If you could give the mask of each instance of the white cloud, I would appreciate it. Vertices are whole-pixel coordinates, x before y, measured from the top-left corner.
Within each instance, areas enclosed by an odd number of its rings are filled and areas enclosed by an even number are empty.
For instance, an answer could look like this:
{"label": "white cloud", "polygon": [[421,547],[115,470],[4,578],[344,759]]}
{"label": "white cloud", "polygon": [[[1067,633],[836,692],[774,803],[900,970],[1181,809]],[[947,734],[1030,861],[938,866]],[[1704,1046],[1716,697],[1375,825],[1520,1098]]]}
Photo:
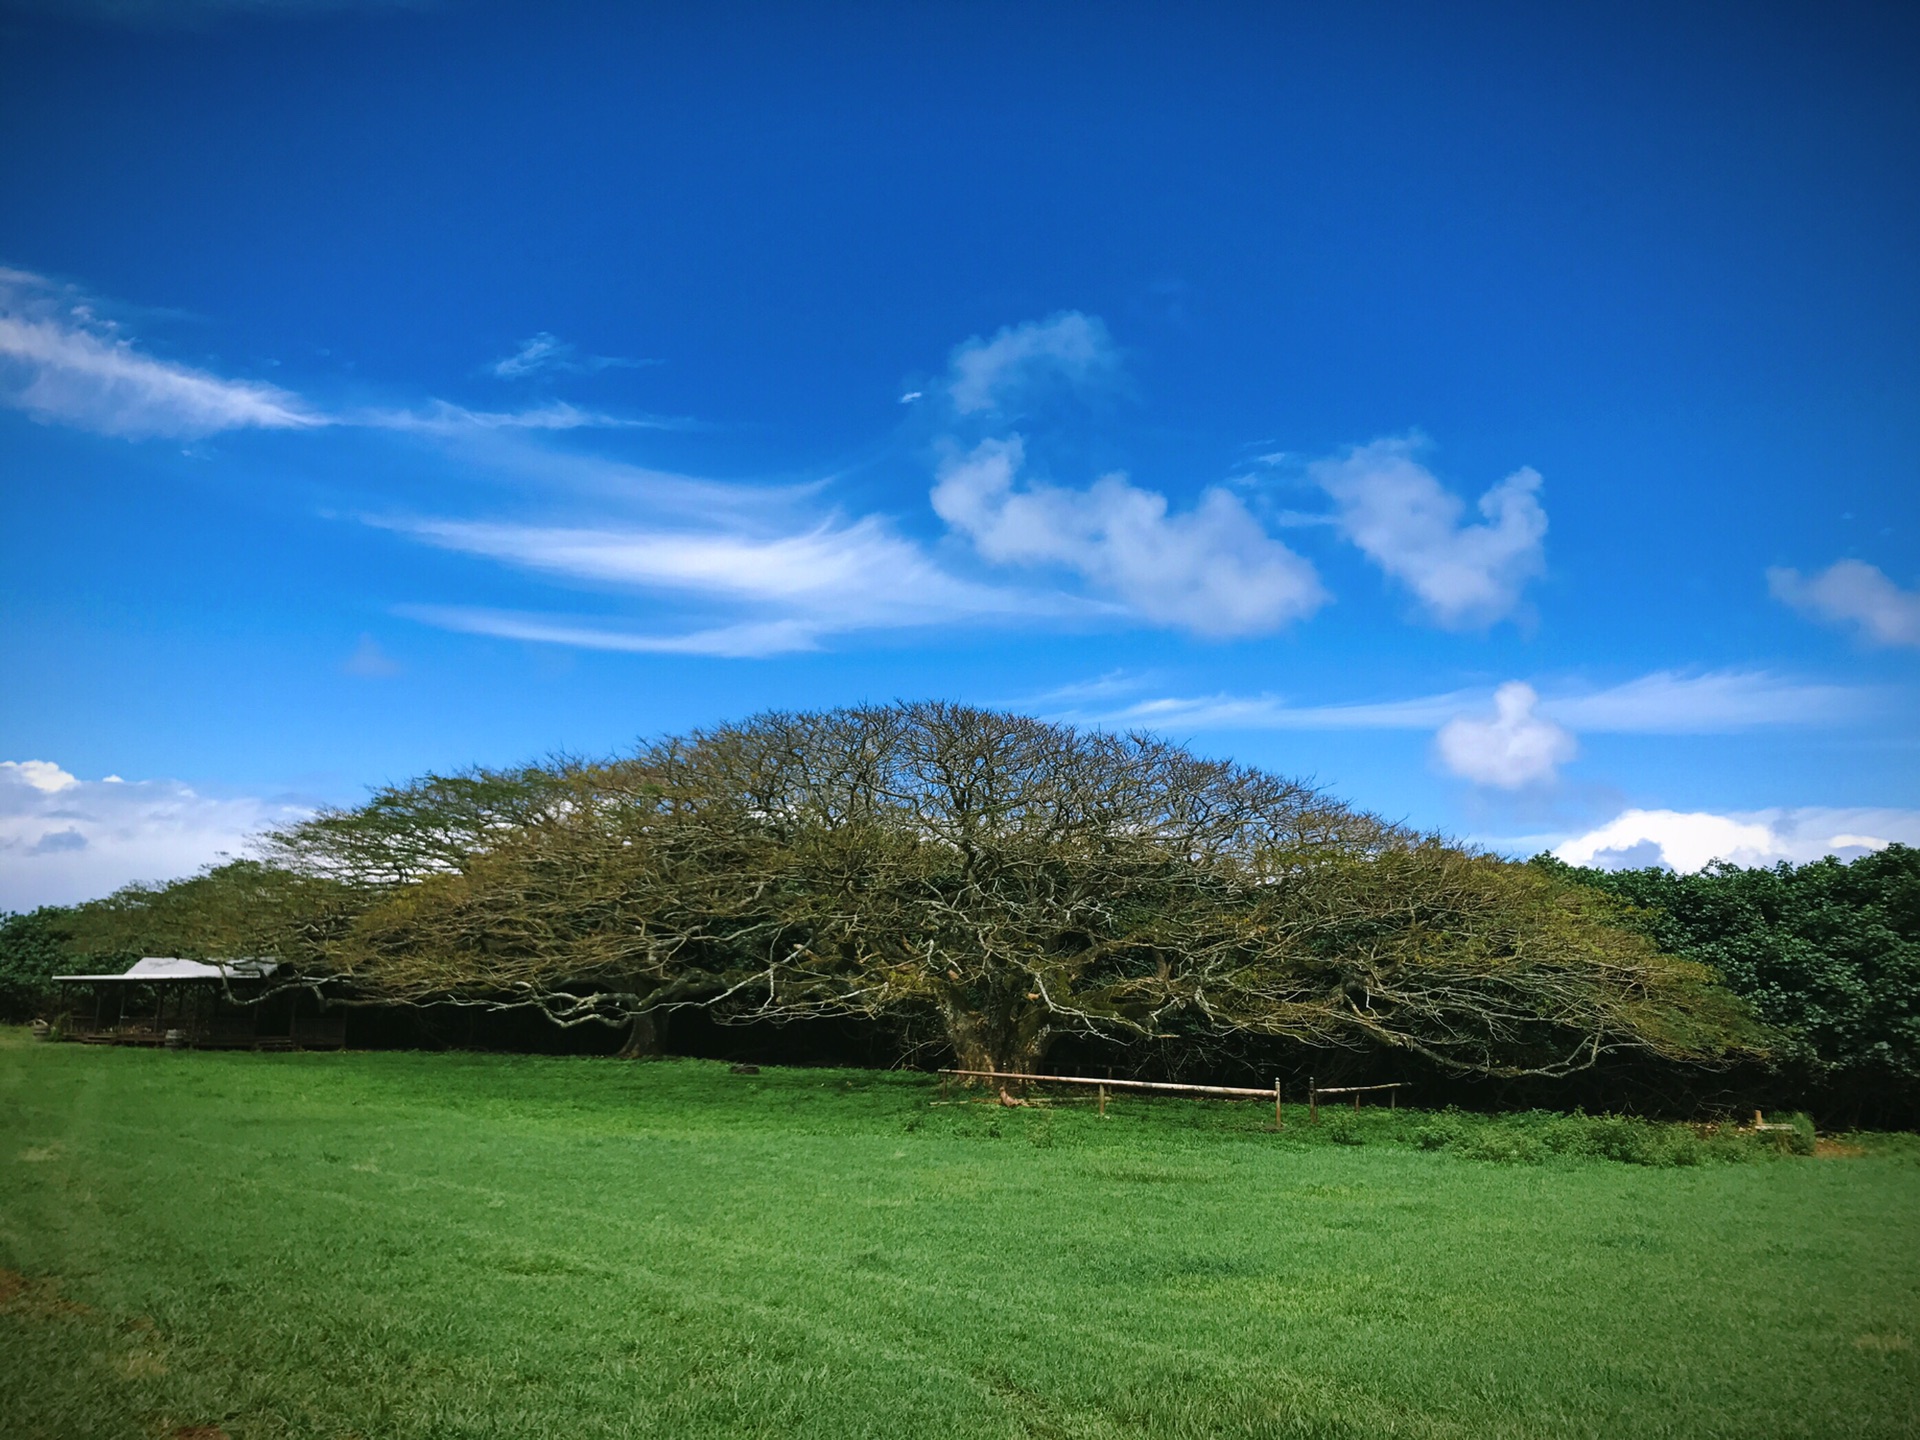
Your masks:
{"label": "white cloud", "polygon": [[1070,310],[1042,320],[1003,328],[988,341],[975,337],[956,347],[951,356],[948,391],[955,410],[963,416],[998,410],[1011,395],[1043,375],[1054,375],[1080,388],[1110,383],[1118,375],[1119,353],[1101,319]]}
{"label": "white cloud", "polygon": [[232,380],[144,354],[78,297],[24,271],[0,270],[0,401],[40,418],[124,437],[195,437],[241,428],[300,429],[329,423],[293,394],[265,383]]}
{"label": "white cloud", "polygon": [[1108,475],[1083,491],[1034,483],[1015,488],[1025,458],[1021,437],[983,441],[967,454],[952,454],[940,468],[931,496],[934,509],[951,527],[968,537],[983,558],[995,564],[1067,566],[1147,620],[1217,637],[1265,632],[1312,613],[1329,599],[1309,562],[1269,536],[1237,497],[1220,487],[1207,490],[1193,511],[1170,515],[1166,496],[1134,486],[1122,475]]}
{"label": "white cloud", "polygon": [[525,341],[517,352],[498,361],[490,368],[495,375],[504,378],[511,378],[533,373],[561,359],[563,350],[569,350],[550,333],[542,332]]}
{"label": "white cloud", "polygon": [[638,634],[617,624],[444,607],[413,607],[401,613],[449,628],[596,648],[640,652],[756,655],[814,648],[825,634],[984,619],[1012,622],[1033,617],[1087,617],[1101,611],[1071,596],[976,584],[946,572],[919,547],[871,517],[850,523],[829,520],[792,533],[755,534],[743,529],[589,528],[436,520],[380,522],[434,545],[570,579],[635,587],[747,612],[719,625],[674,635]]}
{"label": "white cloud", "polygon": [[871,622],[910,615],[1014,610],[1020,602],[1009,594],[946,576],[913,544],[891,533],[879,520],[869,517],[850,524],[824,523],[801,532],[761,536],[729,531],[562,527],[440,520],[410,522],[394,526],[433,544],[564,576],[682,592],[729,600],[815,607],[838,618]]}
{"label": "white cloud", "polygon": [[1536,496],[1542,479],[1533,469],[1521,468],[1482,495],[1477,503],[1484,524],[1461,524],[1465,504],[1414,458],[1418,446],[1408,440],[1380,440],[1308,466],[1308,475],[1335,500],[1340,531],[1383,570],[1412,589],[1432,619],[1449,629],[1483,626],[1507,617],[1518,607],[1525,582],[1543,572],[1547,517]]}
{"label": "white cloud", "polygon": [[45,794],[54,794],[73,787],[80,782],[54,762],[39,760],[28,760],[23,762],[0,761],[0,786],[22,783]]}
{"label": "white cloud", "polygon": [[25,909],[48,903],[70,903],[103,895],[128,882],[176,879],[243,848],[248,838],[267,828],[297,821],[310,812],[302,807],[250,797],[222,799],[205,796],[174,780],[128,782],[109,776],[97,781],[81,780],[48,761],[0,762],[0,909]]}
{"label": "white cloud", "polygon": [[[40,418],[116,436],[193,438],[243,428],[305,429],[335,424],[448,437],[496,431],[567,431],[587,429],[686,429],[690,421],[649,415],[618,415],[557,401],[516,410],[476,410],[435,399],[416,409],[369,409],[341,414],[324,414],[295,394],[265,383],[230,379],[143,353],[79,293],[27,272],[0,269],[0,401]],[[648,363],[608,357],[571,358],[571,347],[559,347],[548,368],[592,369]]]}
{"label": "white cloud", "polygon": [[585,429],[658,429],[673,430],[691,428],[688,421],[648,415],[625,416],[581,408],[566,402],[555,402],[513,411],[481,411],[437,400],[418,410],[372,410],[352,414],[350,422],[371,428],[436,436],[454,437],[475,432],[504,431],[567,431]]}
{"label": "white cloud", "polygon": [[365,679],[390,678],[401,673],[401,666],[389,656],[371,635],[363,633],[353,653],[342,664],[343,673]]}
{"label": "white cloud", "polygon": [[1830,623],[1855,626],[1867,639],[1887,646],[1920,646],[1920,593],[1902,589],[1877,567],[1857,560],[1841,560],[1815,576],[1803,577],[1795,569],[1775,567],[1766,571],[1771,595],[1805,614]]}
{"label": "white cloud", "polygon": [[1438,732],[1435,742],[1437,754],[1449,772],[1480,784],[1514,790],[1554,779],[1559,766],[1571,760],[1578,751],[1573,734],[1537,713],[1538,695],[1529,685],[1511,681],[1495,691],[1493,716],[1461,715],[1449,720]]}
{"label": "white cloud", "polygon": [[463,607],[434,607],[410,606],[396,612],[443,629],[508,639],[622,653],[702,655],[724,658],[756,658],[818,649],[826,625],[798,620],[770,620],[713,627],[676,635],[648,634],[610,627],[601,622]]}
{"label": "white cloud", "polygon": [[515,353],[496,362],[488,368],[498,378],[513,379],[544,372],[561,373],[590,373],[612,368],[635,368],[658,363],[651,360],[611,356],[581,355],[575,346],[560,340],[550,332],[541,332],[524,341]]}
{"label": "white cloud", "polygon": [[1282,697],[1270,695],[1239,696],[1223,693],[1189,697],[1153,697],[1108,711],[1064,717],[1105,724],[1201,730],[1232,729],[1307,731],[1374,730],[1430,730],[1488,697],[1479,692],[1465,690],[1395,701],[1295,707]]}
{"label": "white cloud", "polygon": [[[1719,734],[1766,726],[1839,724],[1868,715],[1882,704],[1878,693],[1869,689],[1793,681],[1764,671],[1724,671],[1694,675],[1662,670],[1600,691],[1566,689],[1537,697],[1538,715],[1574,732],[1629,734]],[[1093,718],[1106,723],[1133,723],[1201,729],[1344,730],[1429,730],[1494,703],[1492,692],[1465,689],[1381,702],[1301,706],[1274,695],[1169,697],[1147,699]]]}
{"label": "white cloud", "polygon": [[1662,670],[1603,690],[1567,692],[1543,701],[1543,713],[1577,730],[1595,733],[1644,734],[1721,734],[1767,726],[1837,724],[1859,719],[1881,707],[1882,696],[1869,688],[1790,680],[1765,671],[1723,671],[1694,674]]}
{"label": "white cloud", "polygon": [[1611,869],[1663,865],[1684,873],[1695,872],[1717,858],[1744,866],[1769,865],[1783,860],[1802,864],[1831,854],[1846,859],[1896,842],[1920,846],[1920,810],[1808,808],[1723,813],[1630,809],[1601,826],[1557,845],[1552,852],[1566,863]]}

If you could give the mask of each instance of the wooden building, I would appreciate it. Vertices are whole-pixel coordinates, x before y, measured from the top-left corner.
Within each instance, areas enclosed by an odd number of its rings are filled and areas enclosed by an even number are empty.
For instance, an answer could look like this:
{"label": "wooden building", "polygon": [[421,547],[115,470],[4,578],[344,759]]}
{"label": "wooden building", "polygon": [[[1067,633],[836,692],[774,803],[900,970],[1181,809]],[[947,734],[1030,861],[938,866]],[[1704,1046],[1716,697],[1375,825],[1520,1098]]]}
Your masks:
{"label": "wooden building", "polygon": [[60,1037],[87,1043],[274,1050],[342,1048],[345,1038],[345,1019],[307,988],[275,988],[271,980],[278,965],[261,959],[206,962],[169,957],[146,957],[121,974],[52,976],[64,1000],[57,1023]]}

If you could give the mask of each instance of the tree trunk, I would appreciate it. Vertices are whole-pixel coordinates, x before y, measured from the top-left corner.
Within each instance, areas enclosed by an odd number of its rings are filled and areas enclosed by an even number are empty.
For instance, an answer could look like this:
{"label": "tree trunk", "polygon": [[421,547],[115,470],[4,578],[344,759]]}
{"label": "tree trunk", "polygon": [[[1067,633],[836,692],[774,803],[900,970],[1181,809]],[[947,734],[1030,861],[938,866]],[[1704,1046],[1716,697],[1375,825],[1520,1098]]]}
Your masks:
{"label": "tree trunk", "polygon": [[[941,997],[941,1012],[960,1069],[1011,1074],[1032,1073],[1044,1055],[1052,1034],[1047,1012],[1041,1006],[1018,1003],[981,1008],[956,991]],[[987,1082],[997,1089],[1000,1102],[1008,1107],[1027,1103],[1012,1091],[1017,1082],[1003,1080]]]}
{"label": "tree trunk", "polygon": [[642,1012],[633,1016],[626,1041],[618,1054],[620,1058],[634,1059],[656,1057],[662,1053],[661,1032],[664,1026],[652,1013]]}

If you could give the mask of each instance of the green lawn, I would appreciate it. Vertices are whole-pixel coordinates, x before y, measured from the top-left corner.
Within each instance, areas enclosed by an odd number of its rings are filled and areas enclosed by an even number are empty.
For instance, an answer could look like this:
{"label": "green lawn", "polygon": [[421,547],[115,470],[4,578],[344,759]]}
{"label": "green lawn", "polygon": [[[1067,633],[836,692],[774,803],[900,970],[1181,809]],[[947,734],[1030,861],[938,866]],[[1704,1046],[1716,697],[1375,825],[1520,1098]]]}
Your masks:
{"label": "green lawn", "polygon": [[0,1030],[0,1433],[9,1439],[194,1434],[252,1437],[969,1436],[1892,1436],[1920,1434],[1920,1151],[1892,1141],[1860,1159],[1779,1158],[1663,1169],[1587,1158],[1504,1164],[1412,1144],[1426,1117],[1371,1111],[1345,1144],[1251,1105],[1122,1099],[1105,1121],[1081,1105],[1014,1113],[967,1103],[939,1106],[925,1076],[784,1070],[743,1078],[714,1063],[384,1053],[288,1056],[132,1052],[37,1044]]}

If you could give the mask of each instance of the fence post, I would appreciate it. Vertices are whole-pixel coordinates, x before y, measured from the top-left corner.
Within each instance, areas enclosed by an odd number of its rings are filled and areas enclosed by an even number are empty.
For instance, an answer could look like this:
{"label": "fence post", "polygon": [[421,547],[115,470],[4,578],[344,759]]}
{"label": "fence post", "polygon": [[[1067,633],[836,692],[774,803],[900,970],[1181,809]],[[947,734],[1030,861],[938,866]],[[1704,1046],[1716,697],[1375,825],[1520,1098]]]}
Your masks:
{"label": "fence post", "polygon": [[1282,1090],[1281,1081],[1277,1076],[1274,1083],[1275,1125],[1276,1130],[1284,1128],[1284,1123],[1282,1111]]}
{"label": "fence post", "polygon": [[1317,1090],[1317,1084],[1313,1076],[1309,1077],[1309,1124],[1317,1126],[1318,1121]]}
{"label": "fence post", "polygon": [[1098,1088],[1098,1105],[1099,1115],[1104,1118],[1106,1114],[1107,1102],[1107,1087],[1102,1083]]}

